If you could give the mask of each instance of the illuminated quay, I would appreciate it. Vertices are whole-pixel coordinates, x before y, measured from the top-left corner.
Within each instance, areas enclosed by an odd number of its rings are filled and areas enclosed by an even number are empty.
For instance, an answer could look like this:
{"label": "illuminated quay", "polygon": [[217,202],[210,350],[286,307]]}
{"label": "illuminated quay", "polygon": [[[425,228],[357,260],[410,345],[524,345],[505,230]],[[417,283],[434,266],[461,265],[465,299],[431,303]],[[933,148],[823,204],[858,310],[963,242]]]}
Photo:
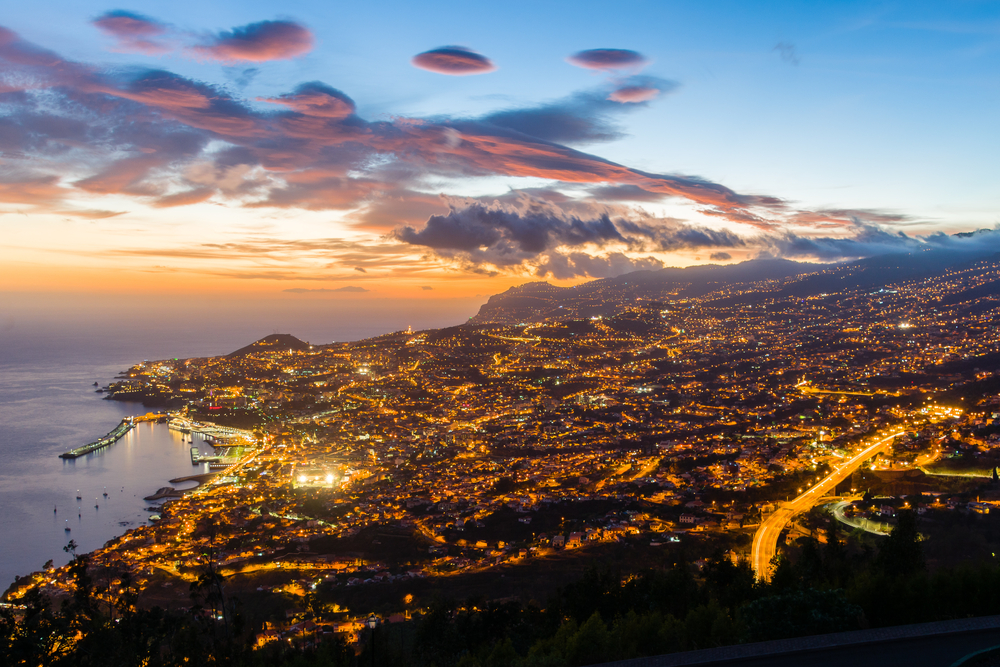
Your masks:
{"label": "illuminated quay", "polygon": [[67,459],[75,459],[85,455],[105,448],[115,443],[134,427],[134,420],[130,417],[126,417],[110,432],[103,437],[95,441],[59,455],[60,458]]}

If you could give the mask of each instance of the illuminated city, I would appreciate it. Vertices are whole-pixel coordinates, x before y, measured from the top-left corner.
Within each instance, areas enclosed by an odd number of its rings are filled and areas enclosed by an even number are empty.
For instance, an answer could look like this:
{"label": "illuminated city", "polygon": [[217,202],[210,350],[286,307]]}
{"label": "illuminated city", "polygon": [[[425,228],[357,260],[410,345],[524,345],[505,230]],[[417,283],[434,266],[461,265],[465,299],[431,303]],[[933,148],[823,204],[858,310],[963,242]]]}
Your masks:
{"label": "illuminated city", "polygon": [[681,3],[325,4],[203,3],[118,7],[46,0],[41,8],[12,7],[0,28],[0,568],[0,666],[535,667],[733,665],[1000,665],[1000,226],[997,222],[997,3],[708,7]]}
{"label": "illuminated city", "polygon": [[[182,604],[210,558],[233,595],[255,590],[288,599],[319,596],[341,611],[314,620],[357,642],[363,630],[339,589],[389,588],[399,599],[391,614],[406,616],[420,606],[402,603],[430,582],[491,572],[535,571],[538,562],[597,559],[623,545],[656,561],[724,549],[728,559],[748,562],[762,581],[771,576],[779,543],[814,534],[802,516],[836,496],[839,521],[875,534],[889,533],[893,514],[912,503],[919,513],[986,512],[1000,503],[1000,487],[971,502],[962,492],[892,495],[866,501],[870,479],[889,489],[913,470],[920,489],[937,463],[960,456],[1000,464],[1000,380],[995,371],[1000,352],[999,294],[967,298],[999,284],[1000,260],[982,260],[926,278],[803,296],[804,287],[819,275],[849,282],[864,274],[867,265],[728,287],[689,297],[675,284],[616,279],[558,294],[573,306],[546,304],[530,315],[512,308],[518,296],[543,286],[529,285],[492,300],[466,325],[446,329],[397,332],[353,343],[312,345],[284,333],[267,337],[228,356],[142,362],[106,388],[109,397],[177,407],[148,416],[169,422],[170,429],[210,436],[212,464],[199,487],[165,504],[149,525],[129,532],[90,555],[90,568],[133,583],[142,597]],[[7,596],[13,602],[36,588],[57,599],[72,594],[71,570],[64,568],[24,579]],[[257,636],[263,642],[285,638],[296,626],[291,620]]]}

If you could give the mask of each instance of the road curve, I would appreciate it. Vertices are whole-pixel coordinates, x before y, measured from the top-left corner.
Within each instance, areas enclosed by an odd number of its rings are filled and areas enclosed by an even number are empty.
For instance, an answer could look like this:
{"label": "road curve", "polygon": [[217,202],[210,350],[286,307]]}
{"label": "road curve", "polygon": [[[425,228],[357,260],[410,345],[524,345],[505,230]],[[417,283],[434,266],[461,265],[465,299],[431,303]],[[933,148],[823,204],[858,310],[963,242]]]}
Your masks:
{"label": "road curve", "polygon": [[897,437],[906,431],[900,430],[884,437],[860,452],[815,485],[791,501],[783,504],[762,522],[753,539],[751,558],[751,564],[758,578],[766,581],[770,578],[771,561],[776,554],[778,537],[792,517],[812,507],[827,493],[856,470],[862,463],[876,455]]}

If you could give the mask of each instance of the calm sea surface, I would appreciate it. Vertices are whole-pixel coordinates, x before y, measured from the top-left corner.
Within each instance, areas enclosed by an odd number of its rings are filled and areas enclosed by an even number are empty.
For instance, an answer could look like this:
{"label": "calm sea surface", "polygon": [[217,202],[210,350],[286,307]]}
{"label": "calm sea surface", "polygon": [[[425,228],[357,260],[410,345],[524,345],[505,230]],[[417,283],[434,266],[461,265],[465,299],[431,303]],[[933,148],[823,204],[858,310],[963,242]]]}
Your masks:
{"label": "calm sea surface", "polygon": [[0,364],[0,589],[6,588],[16,576],[38,570],[49,558],[60,564],[69,559],[62,547],[72,538],[85,552],[95,549],[111,538],[148,521],[147,503],[141,500],[163,486],[186,488],[192,484],[168,484],[169,479],[204,472],[201,466],[191,465],[188,445],[164,424],[142,423],[109,448],[66,462],[58,454],[96,439],[112,429],[123,416],[148,412],[141,404],[104,401],[94,390],[93,381],[105,385],[130,364],[124,359],[119,363],[69,363],[21,365]]}
{"label": "calm sea surface", "polygon": [[[94,382],[104,386],[137,361],[226,354],[273,331],[259,322],[217,318],[158,317],[155,321],[133,317],[127,323],[115,318],[67,320],[54,316],[47,321],[21,315],[0,301],[0,592],[17,576],[37,571],[49,558],[62,565],[69,557],[62,549],[71,538],[85,551],[96,549],[108,540],[148,521],[145,497],[164,485],[185,488],[186,484],[169,484],[167,480],[204,471],[190,462],[189,445],[164,425],[141,424],[112,446],[72,461],[60,460],[58,454],[92,441],[112,430],[124,416],[149,412],[141,404],[106,401],[95,391]],[[319,344],[335,340],[353,340],[403,328],[409,323],[423,327],[455,324],[455,313],[427,317],[348,318],[318,322],[305,316],[280,328]],[[462,312],[475,307],[460,305]]]}

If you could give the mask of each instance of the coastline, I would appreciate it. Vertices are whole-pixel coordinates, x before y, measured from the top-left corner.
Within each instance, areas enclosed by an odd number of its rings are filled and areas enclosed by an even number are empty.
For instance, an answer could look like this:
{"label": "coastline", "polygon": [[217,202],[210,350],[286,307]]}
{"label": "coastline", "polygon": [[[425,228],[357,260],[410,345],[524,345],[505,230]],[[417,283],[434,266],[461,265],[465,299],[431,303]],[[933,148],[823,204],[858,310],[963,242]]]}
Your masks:
{"label": "coastline", "polygon": [[[122,524],[147,525],[144,497],[179,477],[204,470],[191,465],[189,447],[177,446],[172,455],[165,437],[161,447],[147,448],[148,425],[142,425],[112,447],[72,460],[59,460],[58,455],[100,438],[124,418],[158,410],[133,401],[111,400],[94,390],[128,378],[127,369],[141,359],[198,358],[227,354],[244,342],[256,340],[267,326],[256,320],[220,321],[217,326],[192,328],[186,319],[162,314],[155,317],[49,321],[21,308],[9,327],[0,331],[4,354],[0,358],[0,507],[0,588],[6,588],[14,578],[36,571],[50,558],[58,566],[70,560],[63,548],[72,537],[83,554],[126,532]],[[469,305],[462,305],[462,311],[449,314],[392,315],[334,326],[316,322],[312,312],[287,324],[314,340],[356,340],[403,328],[408,322],[425,328],[467,319]],[[104,503],[105,486],[111,497]],[[71,532],[65,532],[68,517]]]}
{"label": "coastline", "polygon": [[[188,475],[184,475],[167,480],[171,484],[182,484],[188,482],[196,482],[193,487],[182,489],[176,489],[172,487],[161,487],[155,494],[141,498],[144,503],[154,502],[162,500],[161,507],[173,500],[178,499],[201,488],[219,475],[218,471]],[[134,522],[120,522],[119,527],[125,529],[116,532],[106,541],[92,549],[78,549],[79,553],[89,555],[106,547],[110,544],[126,540],[136,531],[143,531],[149,528],[156,520],[158,507],[148,505],[143,509],[150,514],[141,520]],[[7,591],[17,586],[19,580],[37,577],[43,573],[45,569],[37,569],[17,574],[12,582],[0,592],[0,597],[6,595]],[[164,421],[151,423],[151,426],[162,425],[162,430],[167,431]],[[71,535],[67,533],[67,539],[72,539]]]}
{"label": "coastline", "polygon": [[[27,401],[30,406],[37,404],[38,419],[0,441],[0,448],[7,457],[0,471],[0,500],[7,510],[0,520],[0,570],[4,589],[18,577],[33,576],[48,559],[59,567],[70,558],[62,549],[72,539],[78,546],[77,553],[89,553],[149,523],[148,499],[171,501],[195,490],[215,476],[202,465],[192,466],[189,447],[159,419],[147,421],[140,419],[149,411],[139,403],[96,400],[90,380],[61,400],[54,401],[45,386]],[[91,433],[106,433],[111,425],[135,419],[135,424],[112,443],[72,458],[59,458],[59,454],[96,439]],[[176,489],[175,485],[196,481],[193,487]],[[46,442],[46,435],[53,432],[62,436]],[[167,487],[167,494],[149,493]],[[16,416],[7,423],[18,426]]]}
{"label": "coastline", "polygon": [[181,497],[200,488],[206,484],[219,474],[211,472],[202,474],[180,477],[169,480],[169,484],[178,484],[190,481],[195,481],[196,485],[190,488],[178,490],[173,487],[163,487],[157,490],[157,492],[149,496],[144,497],[145,501],[150,502],[165,499],[176,499]]}

